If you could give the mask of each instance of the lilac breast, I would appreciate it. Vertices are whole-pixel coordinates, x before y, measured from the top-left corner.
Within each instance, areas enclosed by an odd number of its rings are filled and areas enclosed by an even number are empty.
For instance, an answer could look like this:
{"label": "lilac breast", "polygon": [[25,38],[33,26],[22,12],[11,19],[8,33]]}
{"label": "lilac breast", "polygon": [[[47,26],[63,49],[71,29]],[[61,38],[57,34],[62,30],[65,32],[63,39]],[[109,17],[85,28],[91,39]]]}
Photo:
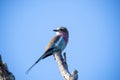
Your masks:
{"label": "lilac breast", "polygon": [[62,35],[65,41],[65,42],[67,46],[69,35],[67,33],[63,33]]}

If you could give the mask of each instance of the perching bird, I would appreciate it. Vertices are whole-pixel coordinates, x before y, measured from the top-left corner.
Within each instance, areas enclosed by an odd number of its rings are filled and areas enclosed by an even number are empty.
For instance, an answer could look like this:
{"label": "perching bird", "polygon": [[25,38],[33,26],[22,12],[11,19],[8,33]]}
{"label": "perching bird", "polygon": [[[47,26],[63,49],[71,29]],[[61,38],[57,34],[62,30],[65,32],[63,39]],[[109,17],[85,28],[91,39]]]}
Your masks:
{"label": "perching bird", "polygon": [[69,35],[68,30],[64,27],[59,27],[55,30],[52,30],[56,32],[56,36],[52,39],[46,48],[45,53],[32,65],[26,72],[27,75],[31,69],[41,60],[47,57],[52,55],[53,53],[57,51],[61,51],[62,52],[65,48],[68,42]]}

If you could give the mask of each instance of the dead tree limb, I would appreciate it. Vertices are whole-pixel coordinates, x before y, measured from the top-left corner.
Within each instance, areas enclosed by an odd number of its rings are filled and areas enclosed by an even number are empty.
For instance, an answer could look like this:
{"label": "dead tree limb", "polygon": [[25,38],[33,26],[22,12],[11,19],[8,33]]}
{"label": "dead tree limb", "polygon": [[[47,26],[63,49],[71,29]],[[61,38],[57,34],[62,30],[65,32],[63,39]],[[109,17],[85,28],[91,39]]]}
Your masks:
{"label": "dead tree limb", "polygon": [[[64,80],[78,80],[78,71],[76,70],[73,71],[72,74],[69,72],[69,70],[68,70],[68,66],[66,61],[66,53],[64,53],[64,55],[62,56],[62,54],[60,52],[56,52],[54,53],[54,56],[57,63],[58,63],[58,67],[59,67],[60,72],[63,77]],[[63,57],[64,56],[64,57]]]}
{"label": "dead tree limb", "polygon": [[8,70],[7,63],[4,63],[2,60],[1,54],[0,56],[0,80],[15,80],[15,78],[13,74]]}

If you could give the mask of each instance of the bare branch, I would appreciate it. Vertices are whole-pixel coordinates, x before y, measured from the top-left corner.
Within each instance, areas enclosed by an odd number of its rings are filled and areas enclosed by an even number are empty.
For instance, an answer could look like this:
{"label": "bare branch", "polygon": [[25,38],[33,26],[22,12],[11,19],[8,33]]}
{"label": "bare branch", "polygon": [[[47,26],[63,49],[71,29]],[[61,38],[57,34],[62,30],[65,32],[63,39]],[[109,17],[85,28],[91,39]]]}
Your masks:
{"label": "bare branch", "polygon": [[64,57],[62,57],[61,52],[60,54],[60,50],[59,52],[55,52],[54,55],[55,59],[58,64],[58,66],[62,76],[63,76],[64,80],[78,80],[78,71],[76,70],[73,71],[72,74],[69,72],[68,67],[66,60],[66,53],[63,54]]}
{"label": "bare branch", "polygon": [[14,75],[10,72],[9,71],[7,65],[7,63],[4,63],[2,60],[1,54],[0,56],[0,80],[15,80],[15,79]]}

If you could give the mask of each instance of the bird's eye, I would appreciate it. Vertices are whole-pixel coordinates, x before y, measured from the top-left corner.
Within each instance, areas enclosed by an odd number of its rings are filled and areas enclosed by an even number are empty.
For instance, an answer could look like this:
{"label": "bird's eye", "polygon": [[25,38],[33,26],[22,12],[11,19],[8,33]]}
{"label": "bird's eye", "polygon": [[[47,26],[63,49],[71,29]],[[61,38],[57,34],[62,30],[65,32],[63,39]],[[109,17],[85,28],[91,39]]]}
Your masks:
{"label": "bird's eye", "polygon": [[60,31],[63,31],[65,29],[60,29]]}

